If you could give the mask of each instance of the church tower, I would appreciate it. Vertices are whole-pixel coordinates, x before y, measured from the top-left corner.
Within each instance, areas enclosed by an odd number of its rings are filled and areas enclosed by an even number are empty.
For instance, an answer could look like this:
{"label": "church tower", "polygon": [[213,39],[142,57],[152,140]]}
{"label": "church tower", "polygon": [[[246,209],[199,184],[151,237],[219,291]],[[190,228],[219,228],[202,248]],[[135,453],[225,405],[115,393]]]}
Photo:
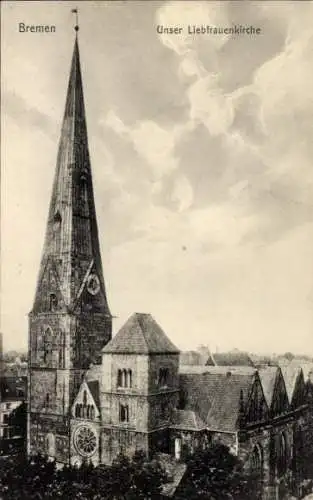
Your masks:
{"label": "church tower", "polygon": [[61,462],[68,462],[70,450],[70,406],[86,371],[91,364],[101,363],[101,350],[111,338],[112,319],[107,300],[101,260],[90,162],[79,50],[76,27],[76,33],[56,167],[43,250],[33,307],[29,315],[29,368],[28,401],[28,453],[42,452],[54,457]]}

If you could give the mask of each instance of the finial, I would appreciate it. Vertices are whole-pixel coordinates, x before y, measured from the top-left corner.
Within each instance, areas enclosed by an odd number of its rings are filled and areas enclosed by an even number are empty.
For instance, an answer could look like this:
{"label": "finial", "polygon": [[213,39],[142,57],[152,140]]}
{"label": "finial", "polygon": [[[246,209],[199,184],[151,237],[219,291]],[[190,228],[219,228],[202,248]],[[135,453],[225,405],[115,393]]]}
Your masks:
{"label": "finial", "polygon": [[75,24],[74,29],[77,33],[79,31],[78,18],[78,10],[76,7],[74,10],[73,8],[71,12],[75,14],[76,16],[76,26]]}

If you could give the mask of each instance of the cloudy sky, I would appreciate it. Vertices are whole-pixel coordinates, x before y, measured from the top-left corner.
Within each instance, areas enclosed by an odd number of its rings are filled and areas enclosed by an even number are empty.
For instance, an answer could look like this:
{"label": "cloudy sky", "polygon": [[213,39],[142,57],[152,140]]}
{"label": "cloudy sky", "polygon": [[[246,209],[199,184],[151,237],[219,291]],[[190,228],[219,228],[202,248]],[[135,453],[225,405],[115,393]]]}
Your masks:
{"label": "cloudy sky", "polygon": [[[179,347],[192,348],[203,342],[214,349],[239,348],[262,352],[313,352],[313,173],[312,169],[313,147],[313,2],[301,2],[95,2],[79,2],[81,28],[79,37],[95,192],[105,276],[116,331],[132,312],[150,312]],[[27,346],[27,313],[31,309],[43,240],[74,38],[71,2],[14,2],[2,3],[2,328],[7,349]],[[260,36],[187,35],[188,23],[227,27],[237,24],[261,27]],[[56,32],[43,34],[17,32],[19,23],[56,25]],[[156,25],[184,27],[182,35],[157,35]]]}

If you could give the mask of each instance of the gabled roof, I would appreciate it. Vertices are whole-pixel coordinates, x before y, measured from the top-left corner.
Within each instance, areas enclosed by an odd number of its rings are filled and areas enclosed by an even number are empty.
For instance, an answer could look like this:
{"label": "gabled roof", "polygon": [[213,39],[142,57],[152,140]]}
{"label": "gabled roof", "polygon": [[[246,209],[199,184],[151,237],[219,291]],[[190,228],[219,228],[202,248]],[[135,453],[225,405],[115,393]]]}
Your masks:
{"label": "gabled roof", "polygon": [[175,409],[174,412],[171,427],[178,429],[196,431],[202,430],[206,428],[206,425],[196,412],[189,410],[183,410]]}
{"label": "gabled roof", "polygon": [[213,364],[217,366],[248,366],[253,367],[254,365],[250,357],[247,353],[239,351],[229,351],[231,352],[219,353],[211,353],[206,363],[208,366]]}
{"label": "gabled roof", "polygon": [[[92,398],[97,408],[97,411],[100,411],[100,385],[98,380],[87,380],[85,376],[81,383],[73,400],[72,407],[72,412],[77,402],[81,399],[80,394],[81,396],[86,389],[87,389],[87,394],[89,393],[88,398],[89,396],[89,403],[87,404],[90,404],[90,399]],[[73,415],[74,417],[74,412]]]}
{"label": "gabled roof", "polygon": [[289,402],[291,404],[296,386],[298,379],[302,372],[301,368],[296,366],[289,365],[287,366],[281,367],[282,374],[284,379]]}
{"label": "gabled roof", "polygon": [[238,420],[240,416],[240,398],[242,392],[244,405],[246,403],[254,381],[254,375],[234,374],[228,377],[225,384],[219,384],[216,391],[212,405],[208,413],[207,420],[207,427],[213,429],[220,429],[224,431],[234,431],[238,429]]}
{"label": "gabled roof", "polygon": [[267,366],[269,367],[262,368],[258,370],[259,375],[262,386],[263,391],[268,407],[271,408],[274,392],[275,387],[276,379],[279,369],[279,367],[275,366]]}
{"label": "gabled roof", "polygon": [[240,414],[241,396],[242,402],[245,408],[255,380],[255,370],[243,372],[238,372],[211,368],[206,367],[210,369],[203,373],[180,373],[180,383],[183,408],[195,411],[206,424],[209,429],[216,430],[223,432],[235,432],[238,428],[238,421]]}
{"label": "gabled roof", "polygon": [[179,354],[179,350],[169,339],[151,315],[142,313],[134,313],[127,321],[113,338],[102,350],[103,353],[138,354],[164,354],[168,353],[173,354]]}

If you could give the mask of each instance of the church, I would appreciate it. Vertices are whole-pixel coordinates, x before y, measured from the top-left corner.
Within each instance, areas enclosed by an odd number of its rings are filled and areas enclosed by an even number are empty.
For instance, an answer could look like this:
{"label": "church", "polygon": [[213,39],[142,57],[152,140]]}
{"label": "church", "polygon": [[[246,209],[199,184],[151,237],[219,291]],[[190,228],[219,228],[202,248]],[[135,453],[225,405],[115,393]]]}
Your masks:
{"label": "church", "polygon": [[210,366],[210,361],[200,366],[180,366],[180,352],[150,314],[135,312],[112,338],[112,316],[108,302],[102,266],[89,151],[77,30],[73,52],[54,180],[44,242],[33,307],[29,315],[28,433],[28,454],[43,453],[61,463],[80,464],[85,461],[110,464],[119,453],[131,455],[137,450],[143,450],[149,458],[160,452],[181,463],[186,453],[208,446],[217,439],[227,444],[233,453],[241,457],[252,471],[260,474],[268,488],[268,498],[278,498],[279,486],[287,481],[291,488],[297,489],[304,474],[299,458],[312,439],[312,397],[301,369],[283,372],[279,367],[269,367],[259,370],[252,366]]}

